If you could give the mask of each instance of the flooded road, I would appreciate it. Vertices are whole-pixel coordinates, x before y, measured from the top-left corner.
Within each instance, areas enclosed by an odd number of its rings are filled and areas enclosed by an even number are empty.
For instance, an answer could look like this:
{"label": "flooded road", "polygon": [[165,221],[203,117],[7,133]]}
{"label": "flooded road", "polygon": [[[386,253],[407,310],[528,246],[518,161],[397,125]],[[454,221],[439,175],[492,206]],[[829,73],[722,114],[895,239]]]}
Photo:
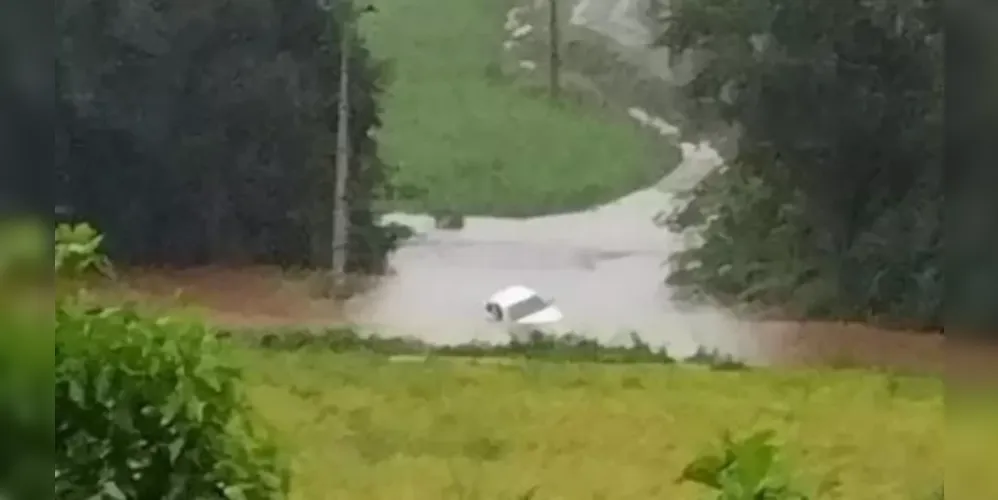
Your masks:
{"label": "flooded road", "polygon": [[683,237],[656,226],[652,220],[659,213],[676,205],[672,194],[693,186],[721,162],[714,152],[707,147],[696,149],[686,146],[684,162],[658,185],[588,211],[523,219],[469,217],[461,230],[436,229],[431,216],[399,213],[387,215],[385,220],[406,224],[418,233],[391,258],[396,274],[385,278],[377,287],[349,301],[345,312],[352,323],[377,334],[413,336],[438,345],[473,342],[508,343],[508,334],[485,320],[483,303],[490,294],[510,284],[524,284],[553,299],[565,314],[565,327],[608,344],[628,341],[629,332],[636,332],[650,345],[665,347],[675,357],[688,357],[700,347],[731,355],[753,364],[807,365],[821,364],[890,366],[921,371],[940,371],[943,365],[942,336],[915,335],[852,325],[741,320],[726,310],[706,306],[692,307],[681,304],[675,297],[677,291],[664,284],[668,256],[684,247]]}
{"label": "flooded road", "polygon": [[745,330],[750,327],[724,312],[707,308],[685,309],[672,299],[675,292],[663,284],[668,256],[682,247],[682,237],[654,225],[654,216],[673,205],[671,192],[693,185],[721,161],[711,150],[687,150],[687,160],[658,186],[642,190],[611,203],[582,212],[523,219],[468,217],[462,230],[435,229],[432,216],[390,213],[385,219],[413,227],[418,234],[391,259],[397,274],[385,279],[377,288],[349,302],[347,312],[353,322],[384,334],[413,335],[429,342],[451,344],[473,341],[506,342],[507,335],[484,321],[483,301],[496,290],[515,283],[528,286],[553,299],[564,312],[568,328],[610,344],[628,339],[628,332],[637,332],[652,345],[665,346],[676,356],[688,356],[702,346],[756,359],[762,354]]}

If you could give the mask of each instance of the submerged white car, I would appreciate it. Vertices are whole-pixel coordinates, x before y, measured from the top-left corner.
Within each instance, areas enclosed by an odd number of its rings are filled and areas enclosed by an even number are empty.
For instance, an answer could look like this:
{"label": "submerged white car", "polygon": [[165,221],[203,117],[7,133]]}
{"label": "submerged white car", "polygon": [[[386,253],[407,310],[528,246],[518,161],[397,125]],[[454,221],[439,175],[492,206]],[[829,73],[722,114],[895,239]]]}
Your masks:
{"label": "submerged white car", "polygon": [[525,342],[529,340],[532,334],[536,332],[546,335],[562,335],[569,332],[562,323],[564,317],[561,310],[549,299],[543,298],[535,290],[519,285],[514,285],[502,289],[494,293],[484,305],[488,321],[502,324],[514,341]]}

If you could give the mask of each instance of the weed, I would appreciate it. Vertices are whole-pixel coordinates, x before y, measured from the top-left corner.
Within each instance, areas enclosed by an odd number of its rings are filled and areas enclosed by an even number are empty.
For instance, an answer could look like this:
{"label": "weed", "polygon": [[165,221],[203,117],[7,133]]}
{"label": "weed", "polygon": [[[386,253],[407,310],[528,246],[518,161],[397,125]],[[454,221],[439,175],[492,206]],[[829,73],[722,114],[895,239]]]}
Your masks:
{"label": "weed", "polygon": [[[775,428],[788,443],[780,450],[779,463],[793,465],[793,479],[806,486],[825,479],[823,500],[866,498],[912,500],[935,486],[941,466],[942,384],[935,380],[913,378],[905,382],[923,398],[886,398],[884,373],[823,371],[789,372],[765,369],[720,373],[664,363],[578,363],[520,359],[512,365],[462,362],[463,357],[430,354],[418,362],[396,363],[361,349],[337,352],[324,349],[274,350],[247,346],[238,348],[256,407],[275,428],[295,459],[295,499],[323,498],[331,490],[340,498],[441,498],[514,499],[540,484],[533,498],[603,498],[644,500],[648,498],[695,499],[700,488],[691,482],[675,483],[664,477],[674,475],[725,429]],[[775,465],[765,472],[770,487],[786,468]],[[747,459],[741,457],[728,473],[749,468]]]}
{"label": "weed", "polygon": [[722,371],[735,371],[748,369],[747,365],[728,354],[723,353],[715,349],[708,349],[704,347],[699,347],[693,355],[682,360],[687,363],[705,365],[713,370]]}
{"label": "weed", "polygon": [[[79,300],[81,295],[68,291],[57,299],[56,307],[54,362],[54,425],[54,496],[71,500],[90,498],[151,498],[174,499],[190,497],[209,499],[237,498],[265,500],[285,497],[289,488],[287,471],[277,451],[258,425],[242,391],[240,371],[231,365],[218,342],[203,325],[160,317],[146,317],[130,308],[94,308]],[[61,226],[56,230],[55,271],[72,280],[93,270],[108,271],[107,260],[97,251],[102,237],[87,225]]]}
{"label": "weed", "polygon": [[776,462],[778,450],[771,442],[775,432],[766,430],[757,432],[740,439],[733,439],[727,432],[723,435],[720,449],[701,455],[686,466],[679,477],[680,482],[691,482],[705,486],[717,492],[716,500],[808,500],[810,497],[792,488],[789,481]]}
{"label": "weed", "polygon": [[505,358],[572,363],[586,362],[603,363],[651,363],[670,364],[676,362],[665,349],[653,349],[636,335],[632,335],[633,343],[629,346],[605,346],[592,339],[576,334],[556,336],[536,332],[526,341],[498,345],[474,343],[439,346],[426,343],[414,338],[363,335],[348,327],[316,331],[297,329],[270,331],[240,331],[222,330],[217,333],[222,338],[275,351],[320,350],[340,353],[357,352],[396,356],[414,356],[418,359],[437,357],[462,358]]}

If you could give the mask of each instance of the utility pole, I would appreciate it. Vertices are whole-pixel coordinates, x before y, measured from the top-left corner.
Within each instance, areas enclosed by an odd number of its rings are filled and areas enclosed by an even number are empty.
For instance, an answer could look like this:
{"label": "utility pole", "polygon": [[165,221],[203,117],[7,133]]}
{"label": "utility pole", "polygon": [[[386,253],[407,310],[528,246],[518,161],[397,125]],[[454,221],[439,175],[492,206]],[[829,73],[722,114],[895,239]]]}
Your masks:
{"label": "utility pole", "polygon": [[550,96],[552,100],[558,100],[560,92],[560,67],[561,63],[560,50],[560,31],[557,0],[548,0],[549,12],[549,85]]}
{"label": "utility pole", "polygon": [[333,215],[332,219],[331,258],[331,292],[334,294],[342,289],[346,279],[346,264],[348,255],[349,211],[347,196],[347,186],[349,178],[350,158],[350,132],[349,113],[350,109],[349,90],[350,83],[349,64],[351,48],[353,24],[353,16],[348,3],[344,2],[344,7],[340,11],[340,27],[341,33],[339,71],[339,90],[337,108],[337,132]]}
{"label": "utility pole", "polygon": [[[349,171],[351,164],[350,135],[350,61],[357,20],[361,14],[377,11],[372,5],[368,5],[358,11],[354,10],[352,1],[340,0],[338,12],[340,32],[339,91],[337,106],[337,127],[335,173],[334,200],[332,219],[331,250],[331,276],[329,293],[336,294],[344,290],[346,282],[346,267],[348,256],[350,213],[348,195]],[[332,3],[322,2],[323,8],[328,11]]]}

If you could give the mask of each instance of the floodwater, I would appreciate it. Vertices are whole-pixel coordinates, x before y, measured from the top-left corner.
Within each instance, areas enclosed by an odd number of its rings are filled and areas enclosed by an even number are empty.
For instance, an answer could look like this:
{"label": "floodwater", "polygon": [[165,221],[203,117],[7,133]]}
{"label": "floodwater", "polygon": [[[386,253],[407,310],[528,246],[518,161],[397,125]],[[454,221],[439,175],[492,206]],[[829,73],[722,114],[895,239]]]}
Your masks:
{"label": "floodwater", "polygon": [[884,332],[856,326],[744,321],[725,310],[708,306],[690,307],[675,299],[676,290],[664,284],[668,256],[684,247],[684,238],[654,225],[655,215],[676,205],[672,194],[692,186],[721,162],[710,148],[684,147],[684,162],[657,186],[641,190],[616,201],[582,212],[522,219],[469,217],[461,230],[435,229],[432,216],[392,213],[385,219],[412,226],[418,234],[392,256],[394,275],[384,278],[376,287],[348,302],[345,312],[352,323],[379,334],[413,336],[432,343],[508,342],[508,334],[485,321],[483,303],[497,289],[514,284],[523,284],[554,300],[564,313],[567,328],[609,344],[628,341],[630,332],[636,332],[650,345],[666,347],[673,356],[687,357],[700,348],[719,351],[755,364],[796,364],[851,363],[938,370],[942,363],[941,337]]}
{"label": "floodwater", "polygon": [[712,163],[702,155],[691,159],[661,186],[642,190],[606,205],[582,212],[523,219],[468,217],[462,230],[434,230],[432,217],[392,213],[387,219],[414,227],[419,235],[395,254],[392,262],[397,274],[386,279],[371,292],[355,299],[346,309],[354,322],[382,331],[415,336],[436,343],[462,343],[474,340],[503,341],[506,336],[484,322],[483,301],[496,290],[512,284],[524,284],[555,300],[564,313],[570,329],[595,336],[606,343],[627,338],[628,332],[637,331],[653,344],[664,345],[677,354],[692,353],[700,345],[730,349],[740,343],[735,321],[713,311],[680,311],[671,299],[673,292],[662,284],[667,269],[663,266],[670,253],[679,248],[680,237],[654,225],[653,216],[669,207],[671,196],[662,189],[675,187],[680,176],[695,177],[708,171]]}

